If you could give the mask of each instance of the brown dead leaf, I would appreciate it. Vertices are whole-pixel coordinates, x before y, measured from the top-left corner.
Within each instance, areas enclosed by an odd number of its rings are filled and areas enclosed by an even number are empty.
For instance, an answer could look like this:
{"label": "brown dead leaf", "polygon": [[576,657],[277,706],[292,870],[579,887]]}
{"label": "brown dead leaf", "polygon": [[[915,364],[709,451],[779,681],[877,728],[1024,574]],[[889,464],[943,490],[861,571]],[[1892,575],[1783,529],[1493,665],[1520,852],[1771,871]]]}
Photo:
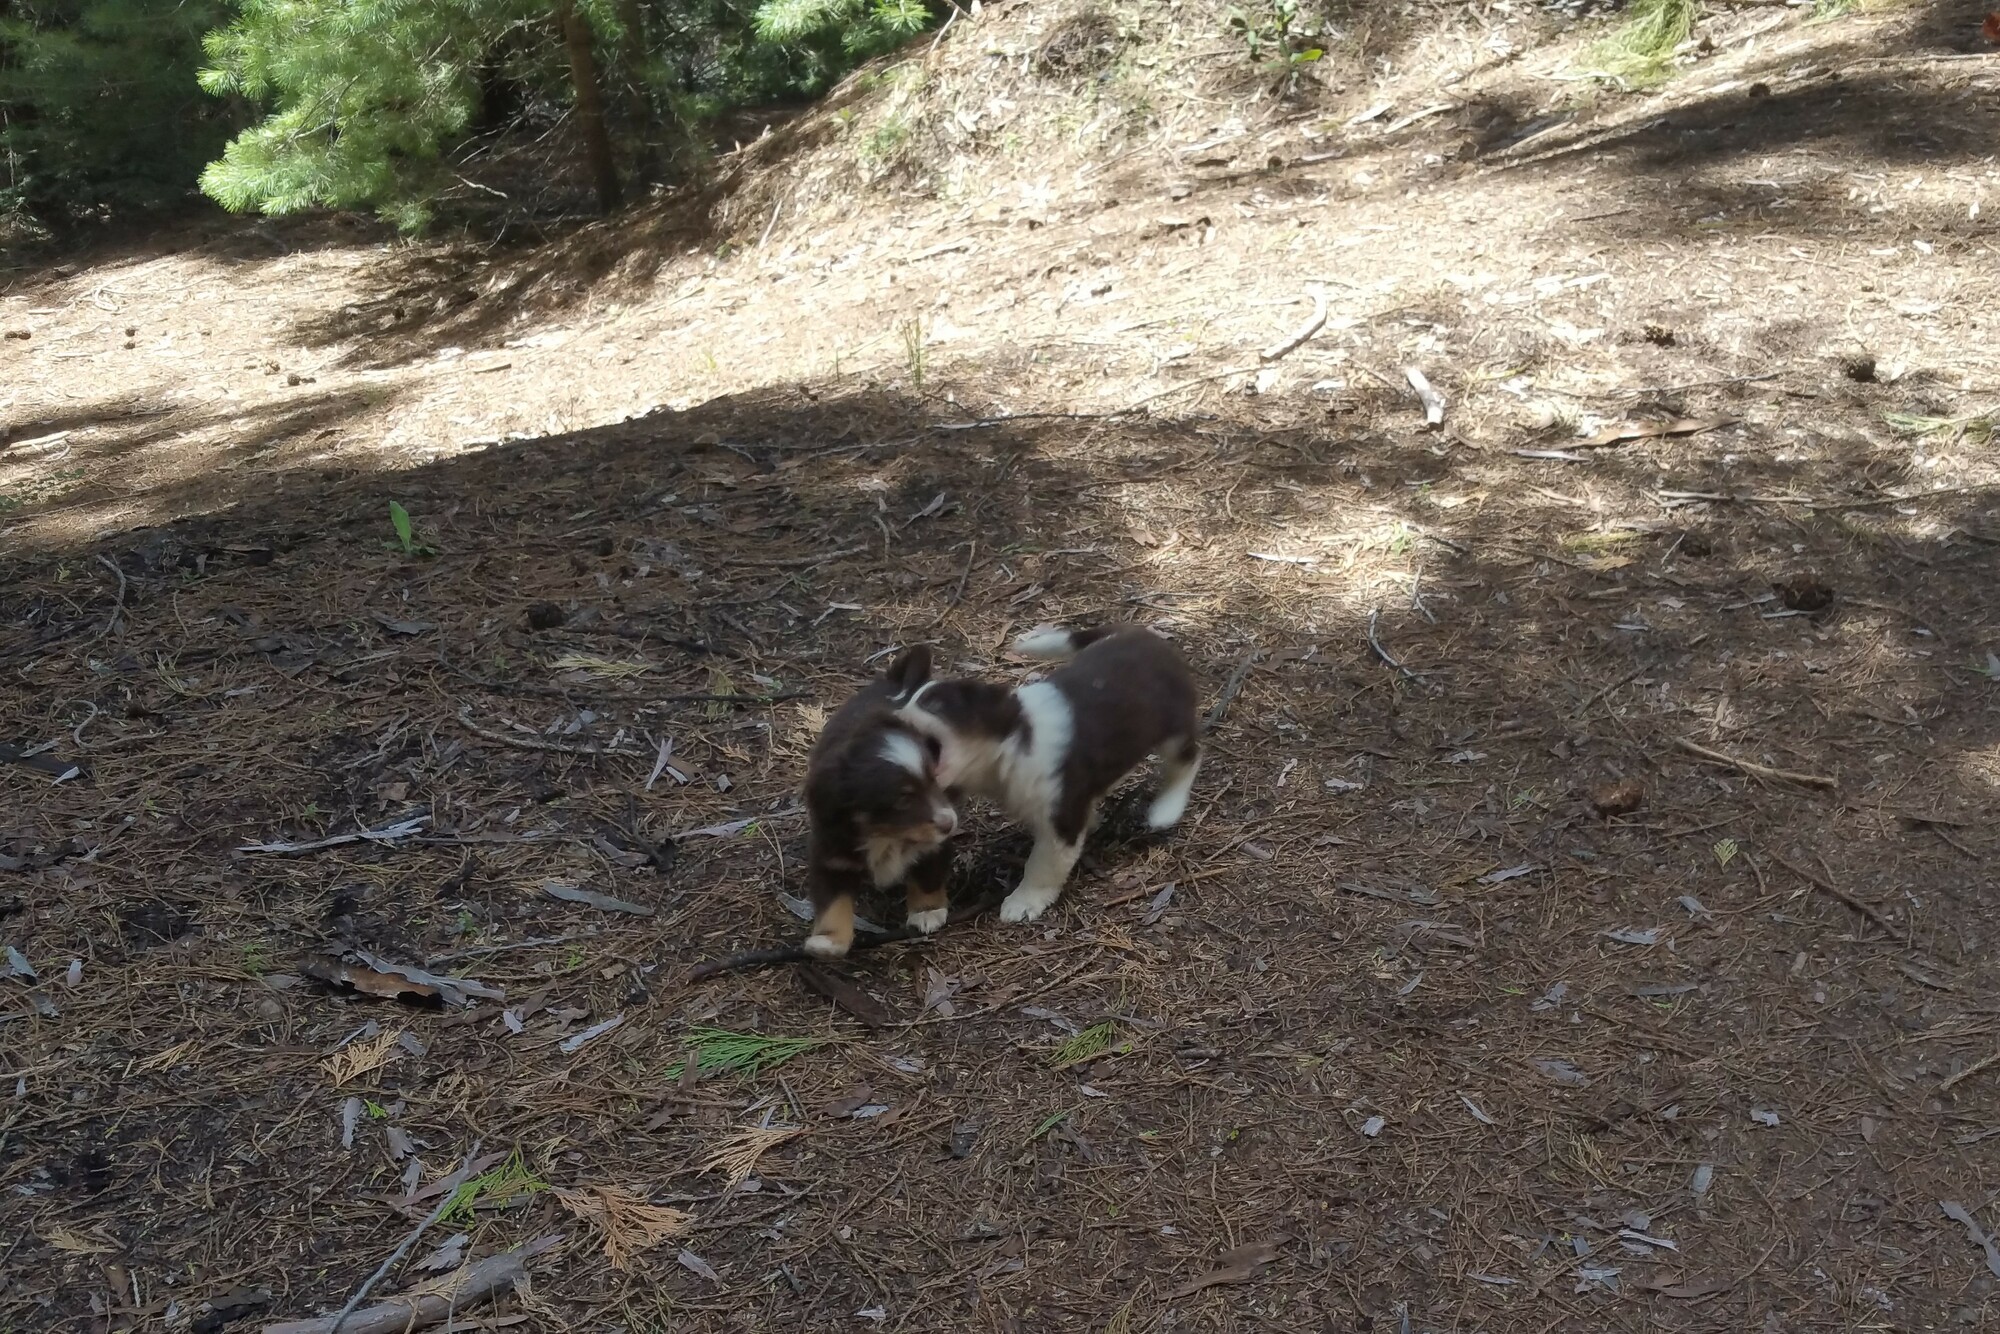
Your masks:
{"label": "brown dead leaf", "polygon": [[1649,1278],[1642,1286],[1663,1296],[1678,1299],[1687,1300],[1710,1296],[1727,1291],[1735,1285],[1734,1281],[1725,1277],[1709,1276],[1686,1279],[1675,1273],[1663,1273]]}
{"label": "brown dead leaf", "polygon": [[844,1118],[852,1116],[854,1112],[868,1103],[873,1091],[866,1082],[856,1084],[850,1090],[829,1102],[822,1110],[827,1116],[835,1118]]}
{"label": "brown dead leaf", "polygon": [[1250,1280],[1266,1264],[1275,1259],[1282,1241],[1275,1239],[1238,1247],[1219,1256],[1217,1268],[1185,1284],[1168,1294],[1168,1300],[1177,1300],[1214,1286],[1243,1283]]}
{"label": "brown dead leaf", "polygon": [[1733,424],[1738,419],[1726,416],[1704,418],[1679,418],[1663,422],[1624,423],[1606,429],[1591,437],[1573,443],[1572,448],[1591,449],[1654,438],[1695,434]]}

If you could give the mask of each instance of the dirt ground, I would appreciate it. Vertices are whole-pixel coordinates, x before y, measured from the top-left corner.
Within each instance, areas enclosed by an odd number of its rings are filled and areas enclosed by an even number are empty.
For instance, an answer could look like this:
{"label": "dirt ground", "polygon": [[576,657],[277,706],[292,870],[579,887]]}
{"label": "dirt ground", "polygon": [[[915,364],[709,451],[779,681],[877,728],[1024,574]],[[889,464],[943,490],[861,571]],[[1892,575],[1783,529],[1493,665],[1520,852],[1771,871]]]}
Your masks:
{"label": "dirt ground", "polygon": [[[470,1262],[555,1234],[525,1286],[453,1327],[604,1330],[1913,1330],[2000,1328],[2000,927],[1993,817],[2000,785],[1999,281],[2000,75],[1967,8],[1731,9],[1660,90],[1620,94],[1578,77],[1593,30],[1494,4],[1352,38],[1312,89],[1274,99],[1211,10],[1117,10],[1124,53],[1085,73],[1044,60],[1065,10],[991,7],[727,160],[715,196],[523,249],[393,246],[346,220],[241,227],[14,273],[1,316],[0,431],[0,1205],[0,1330],[235,1330],[337,1310],[448,1195],[411,1262],[457,1237]],[[1037,621],[1153,623],[1188,647],[1212,714],[1208,761],[1181,830],[1143,839],[1114,817],[1057,911],[1028,929],[980,916],[841,964],[691,975],[699,963],[799,939],[802,761],[825,715],[899,644],[928,640],[955,668],[1019,676],[1002,646]],[[1006,889],[1020,836],[985,818],[964,835],[959,904]],[[465,995],[384,997],[395,964],[461,980]],[[712,1030],[761,1036],[762,1068],[732,1071]],[[1446,400],[1428,424],[1408,367]],[[435,1276],[400,1264],[376,1297]]]}

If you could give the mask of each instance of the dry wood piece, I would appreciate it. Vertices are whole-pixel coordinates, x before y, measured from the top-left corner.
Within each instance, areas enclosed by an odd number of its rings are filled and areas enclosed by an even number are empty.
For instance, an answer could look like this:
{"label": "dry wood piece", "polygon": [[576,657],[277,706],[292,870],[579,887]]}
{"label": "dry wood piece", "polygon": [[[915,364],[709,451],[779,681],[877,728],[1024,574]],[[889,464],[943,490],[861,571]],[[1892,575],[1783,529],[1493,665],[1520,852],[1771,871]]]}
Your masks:
{"label": "dry wood piece", "polygon": [[1677,738],[1675,744],[1676,748],[1695,756],[1767,781],[1781,781],[1836,791],[1839,785],[1835,778],[1774,768],[1706,748],[1686,738]]}
{"label": "dry wood piece", "polygon": [[1778,864],[1873,923],[1892,938],[1899,934],[1893,924],[1875,907],[1840,889],[1828,879],[1814,874],[1773,852],[1771,856]]}
{"label": "dry wood piece", "polygon": [[563,1236],[553,1233],[415,1287],[407,1293],[353,1313],[266,1325],[262,1334],[398,1334],[442,1322],[466,1307],[503,1295],[529,1276],[526,1261],[560,1244]]}
{"label": "dry wood piece", "polygon": [[1314,308],[1309,318],[1282,341],[1260,352],[1260,360],[1271,363],[1288,355],[1316,335],[1324,326],[1328,317],[1328,305],[1324,292],[1316,289],[1309,289],[1307,295],[1313,303]]}

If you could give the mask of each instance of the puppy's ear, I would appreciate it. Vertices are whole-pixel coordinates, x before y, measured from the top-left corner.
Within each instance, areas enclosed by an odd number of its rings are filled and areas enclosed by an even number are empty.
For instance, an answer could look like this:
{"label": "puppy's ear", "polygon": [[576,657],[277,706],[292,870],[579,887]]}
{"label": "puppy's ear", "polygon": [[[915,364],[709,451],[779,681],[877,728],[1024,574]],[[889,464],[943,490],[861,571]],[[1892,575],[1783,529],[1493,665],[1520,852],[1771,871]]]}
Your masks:
{"label": "puppy's ear", "polygon": [[886,679],[896,687],[898,694],[906,698],[930,680],[932,665],[929,646],[920,644],[907,648],[895,657],[887,670]]}

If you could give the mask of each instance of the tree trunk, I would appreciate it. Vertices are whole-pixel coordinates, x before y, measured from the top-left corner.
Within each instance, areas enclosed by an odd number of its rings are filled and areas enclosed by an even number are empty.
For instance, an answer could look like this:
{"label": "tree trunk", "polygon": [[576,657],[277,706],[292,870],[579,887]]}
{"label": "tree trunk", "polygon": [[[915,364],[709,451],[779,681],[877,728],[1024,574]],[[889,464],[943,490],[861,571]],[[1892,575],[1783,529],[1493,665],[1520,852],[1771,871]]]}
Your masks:
{"label": "tree trunk", "polygon": [[647,53],[643,12],[639,0],[616,0],[616,12],[625,32],[624,69],[633,135],[638,143],[636,173],[641,184],[649,184],[654,174],[656,157],[652,108],[645,72]]}
{"label": "tree trunk", "polygon": [[562,31],[571,73],[574,101],[588,163],[602,210],[609,214],[622,204],[622,194],[605,114],[602,92],[587,22],[577,13],[572,0],[555,0],[556,12]]}

